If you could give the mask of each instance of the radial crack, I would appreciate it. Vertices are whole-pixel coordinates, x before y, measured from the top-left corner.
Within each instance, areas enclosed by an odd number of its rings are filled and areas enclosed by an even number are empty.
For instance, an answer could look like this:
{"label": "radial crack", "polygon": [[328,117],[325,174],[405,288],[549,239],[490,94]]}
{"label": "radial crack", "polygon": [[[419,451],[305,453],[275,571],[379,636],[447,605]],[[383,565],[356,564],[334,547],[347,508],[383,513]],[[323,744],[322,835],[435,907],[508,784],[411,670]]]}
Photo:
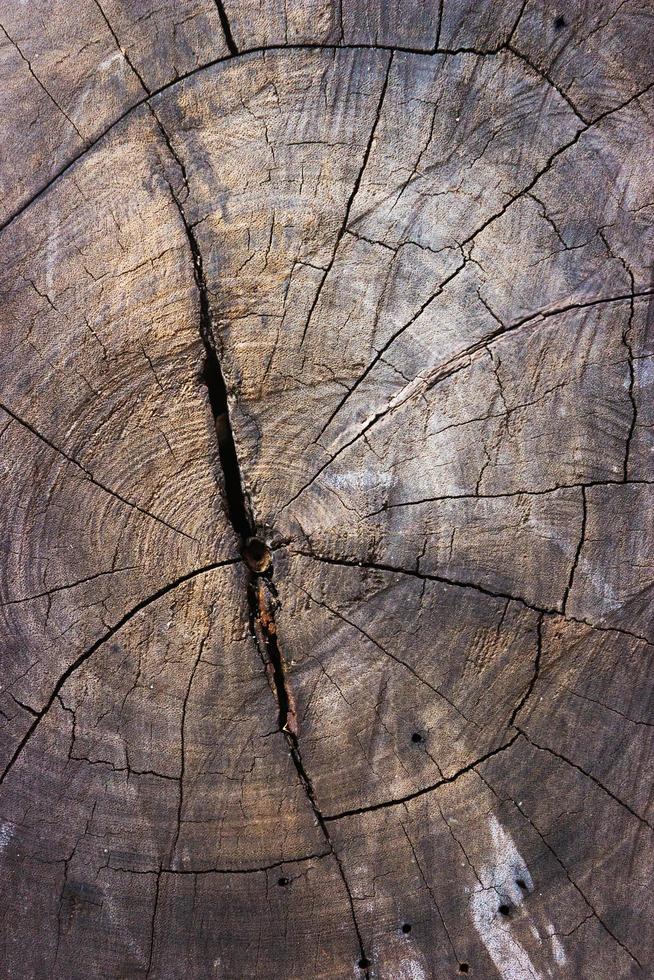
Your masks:
{"label": "radial crack", "polygon": [[232,56],[239,54],[239,52],[234,40],[229,21],[222,0],[215,0],[216,7],[218,11],[219,16],[227,47]]}
{"label": "radial crack", "polygon": [[[258,527],[242,477],[229,409],[226,383],[217,351],[207,282],[205,276],[202,253],[193,228],[177,195],[169,183],[171,195],[183,224],[191,253],[200,306],[199,331],[206,355],[204,379],[216,427],[228,517],[239,542],[243,559],[249,571],[246,590],[250,632],[263,662],[269,682],[278,706],[278,729],[285,737],[295,770],[331,853],[334,857],[347,895],[360,954],[360,967],[365,977],[369,978],[368,961],[356,916],[352,894],[340,860],[317,802],[312,783],[303,763],[300,751],[295,700],[288,676],[287,665],[279,642],[275,617],[280,605],[277,590],[273,580],[273,555],[262,529]],[[175,152],[161,121],[153,112],[169,150],[180,169],[186,189],[190,192],[186,168]],[[179,815],[181,819],[182,796],[180,791]]]}
{"label": "radial crack", "polygon": [[343,220],[338,232],[330,260],[321,278],[315,295],[309,311],[299,346],[302,347],[311,323],[312,318],[326,281],[333,267],[340,243],[346,232],[352,207],[362,181],[363,175],[369,159],[380,118],[389,78],[394,52],[391,52],[387,63],[385,76],[381,89],[375,117],[373,122],[361,165],[347,202]]}
{"label": "radial crack", "polygon": [[155,592],[135,605],[74,661],[67,668],[56,683],[48,700],[44,706],[36,715],[34,721],[18,744],[0,777],[0,785],[17,761],[34,734],[41,721],[49,711],[67,680],[99,649],[140,612],[178,587],[194,578],[219,568],[235,564],[237,559],[231,558],[201,567],[185,574]]}

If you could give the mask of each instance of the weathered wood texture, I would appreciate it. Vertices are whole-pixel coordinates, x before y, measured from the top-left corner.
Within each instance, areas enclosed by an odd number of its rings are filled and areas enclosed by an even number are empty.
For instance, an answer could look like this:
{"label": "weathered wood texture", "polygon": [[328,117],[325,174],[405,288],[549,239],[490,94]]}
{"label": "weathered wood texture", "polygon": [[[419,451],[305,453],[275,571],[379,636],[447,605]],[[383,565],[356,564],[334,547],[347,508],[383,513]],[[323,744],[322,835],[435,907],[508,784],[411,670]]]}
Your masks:
{"label": "weathered wood texture", "polygon": [[653,977],[652,842],[654,379],[651,283],[654,7],[634,0],[574,0],[558,9],[543,0],[296,0],[54,0],[0,4],[1,141],[0,218],[2,522],[0,742],[1,978],[375,978],[379,980],[585,978]]}

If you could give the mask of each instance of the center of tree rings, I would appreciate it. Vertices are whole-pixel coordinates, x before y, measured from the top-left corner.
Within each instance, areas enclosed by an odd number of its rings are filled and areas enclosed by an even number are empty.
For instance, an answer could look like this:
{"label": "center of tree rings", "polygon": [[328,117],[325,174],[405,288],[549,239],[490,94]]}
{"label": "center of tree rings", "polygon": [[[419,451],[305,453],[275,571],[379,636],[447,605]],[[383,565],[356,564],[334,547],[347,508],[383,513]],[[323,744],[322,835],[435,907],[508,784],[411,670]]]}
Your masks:
{"label": "center of tree rings", "polygon": [[251,537],[246,542],[243,548],[243,557],[250,569],[255,573],[262,574],[268,571],[272,565],[272,554],[269,547],[262,539],[255,537]]}

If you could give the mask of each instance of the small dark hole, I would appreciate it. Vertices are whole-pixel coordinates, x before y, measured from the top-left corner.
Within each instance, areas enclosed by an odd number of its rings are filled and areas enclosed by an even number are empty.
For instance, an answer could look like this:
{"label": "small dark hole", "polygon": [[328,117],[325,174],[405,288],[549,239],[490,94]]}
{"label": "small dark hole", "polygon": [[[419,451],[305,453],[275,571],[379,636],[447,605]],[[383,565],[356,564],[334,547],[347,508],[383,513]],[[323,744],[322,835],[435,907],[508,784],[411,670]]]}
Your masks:
{"label": "small dark hole", "polygon": [[516,879],[516,883],[519,888],[523,890],[528,890],[528,887],[524,879]]}
{"label": "small dark hole", "polygon": [[555,29],[559,30],[563,29],[566,25],[566,19],[561,15],[556,17],[554,21],[554,25]]}
{"label": "small dark hole", "polygon": [[463,974],[467,974],[469,971],[469,965],[467,962],[463,962],[459,964],[459,972]]}
{"label": "small dark hole", "polygon": [[498,909],[499,913],[507,917],[510,913],[510,907],[506,904],[501,904]]}
{"label": "small dark hole", "polygon": [[269,548],[265,542],[260,539],[255,537],[250,537],[247,541],[243,549],[243,555],[248,565],[254,572],[261,573],[268,571],[272,562],[272,556]]}
{"label": "small dark hole", "polygon": [[404,923],[401,928],[401,929],[404,934],[408,934],[411,932],[412,928],[411,924],[407,923]]}
{"label": "small dark hole", "polygon": [[278,880],[278,885],[282,887],[287,886],[289,883],[289,879],[286,877],[280,877]]}
{"label": "small dark hole", "polygon": [[418,732],[414,732],[411,737],[413,743],[419,743],[423,741],[423,736]]}
{"label": "small dark hole", "polygon": [[358,964],[359,968],[363,970],[368,968],[370,965],[370,963],[367,958],[363,957],[359,960]]}

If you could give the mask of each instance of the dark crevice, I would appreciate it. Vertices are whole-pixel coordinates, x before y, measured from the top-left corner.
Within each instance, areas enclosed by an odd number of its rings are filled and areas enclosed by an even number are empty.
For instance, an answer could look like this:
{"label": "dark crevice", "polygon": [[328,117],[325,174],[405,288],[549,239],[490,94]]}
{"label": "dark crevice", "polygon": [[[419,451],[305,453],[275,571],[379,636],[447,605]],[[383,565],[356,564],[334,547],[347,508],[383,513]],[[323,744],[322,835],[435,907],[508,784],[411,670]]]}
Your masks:
{"label": "dark crevice", "polygon": [[[227,387],[215,343],[209,297],[202,256],[195,232],[185,213],[184,208],[177,194],[169,183],[171,195],[184,227],[193,262],[193,271],[200,304],[199,333],[206,354],[201,378],[207,390],[216,432],[220,465],[223,477],[223,488],[228,517],[242,548],[254,534],[254,524],[250,506],[245,494],[229,411]],[[168,148],[179,168],[188,194],[189,186],[185,167],[175,152],[164,128],[157,116],[153,113],[166,142]]]}
{"label": "dark crevice", "polygon": [[280,606],[277,590],[273,581],[272,556],[269,552],[270,566],[265,573],[258,573],[251,569],[247,590],[251,632],[263,661],[269,681],[275,695],[278,707],[278,727],[286,739],[291,759],[314,815],[336,864],[347,895],[353,925],[359,948],[359,968],[365,978],[369,977],[370,962],[366,954],[361,933],[356,916],[353,898],[342,863],[334,845],[323,815],[318,804],[313,785],[303,762],[300,749],[296,702],[288,679],[286,662],[278,638],[275,615]]}
{"label": "dark crevice", "polygon": [[[269,871],[284,868],[289,865],[321,860],[332,856],[329,850],[290,858],[264,865],[246,868],[217,867],[189,868],[175,868],[166,865],[162,865],[156,869],[144,870],[129,868],[107,862],[103,867],[107,867],[113,872],[132,875],[152,875],[163,874],[178,877],[190,876],[197,877],[208,875],[219,875],[232,876],[264,874]],[[291,879],[285,879],[289,884]]]}
{"label": "dark crevice", "polygon": [[[202,314],[201,319],[204,326],[200,331],[206,355],[202,379],[207,387],[211,408],[215,423],[220,462],[224,480],[224,491],[229,519],[242,545],[252,536],[253,522],[249,504],[245,496],[235,443],[229,415],[227,389],[208,320]],[[206,290],[198,252],[194,264],[197,278],[202,280],[201,296],[203,297],[202,306],[207,305]],[[194,237],[190,235],[189,240],[194,242],[197,249]]]}
{"label": "dark crevice", "polygon": [[[180,198],[169,183],[171,194],[184,227],[193,262],[193,270],[199,298],[199,333],[205,352],[205,359],[201,378],[207,389],[210,406],[214,420],[227,516],[239,543],[241,554],[248,569],[247,595],[250,631],[256,642],[278,702],[280,731],[287,731],[287,725],[294,729],[293,698],[287,684],[285,664],[277,641],[275,619],[278,597],[273,581],[272,554],[263,533],[258,533],[252,509],[244,487],[229,408],[229,396],[215,340],[209,294],[201,251],[193,226],[187,217]],[[189,187],[185,166],[176,153],[160,120],[153,113],[170,151],[180,170],[187,194]]]}
{"label": "dark crevice", "polygon": [[[273,582],[272,565],[264,574],[251,570],[247,588],[250,623],[250,632],[254,639],[266,670],[267,675],[278,705],[278,730],[284,734],[297,739],[297,716],[294,696],[288,680],[286,663],[278,641],[275,615],[280,605],[276,588]],[[295,746],[294,742],[288,747],[292,750]]]}
{"label": "dark crevice", "polygon": [[[199,333],[205,352],[205,363],[202,379],[207,388],[210,405],[215,422],[227,513],[239,543],[243,560],[248,570],[246,590],[250,633],[261,658],[278,707],[278,729],[286,739],[291,759],[317,822],[336,862],[347,895],[360,954],[359,966],[364,977],[369,978],[369,964],[355,913],[353,898],[340,860],[317,802],[311,780],[304,766],[300,752],[295,698],[288,677],[287,665],[279,642],[275,617],[280,605],[278,594],[274,581],[273,554],[263,530],[258,528],[243,482],[229,409],[227,388],[216,346],[209,296],[201,251],[192,225],[188,220],[179,197],[169,183],[171,194],[183,224],[191,253],[200,306]],[[174,150],[162,124],[153,112],[168,148],[179,167],[188,196],[189,184],[185,167]]]}
{"label": "dark crevice", "polygon": [[227,47],[231,55],[237,55],[239,52],[234,40],[228,18],[222,0],[215,0],[216,8],[217,8],[221,24]]}
{"label": "dark crevice", "polygon": [[631,279],[632,293],[630,300],[630,312],[628,324],[622,335],[622,339],[627,355],[628,379],[628,395],[631,408],[631,419],[626,441],[623,469],[623,482],[628,483],[630,453],[632,441],[638,420],[638,408],[635,393],[636,382],[634,366],[634,356],[631,336],[635,311],[635,285],[633,273],[628,270]]}
{"label": "dark crevice", "polygon": [[515,21],[509,34],[507,40],[507,45],[511,44],[514,36],[517,30],[521,20],[526,8],[528,0],[522,0],[522,4]]}

